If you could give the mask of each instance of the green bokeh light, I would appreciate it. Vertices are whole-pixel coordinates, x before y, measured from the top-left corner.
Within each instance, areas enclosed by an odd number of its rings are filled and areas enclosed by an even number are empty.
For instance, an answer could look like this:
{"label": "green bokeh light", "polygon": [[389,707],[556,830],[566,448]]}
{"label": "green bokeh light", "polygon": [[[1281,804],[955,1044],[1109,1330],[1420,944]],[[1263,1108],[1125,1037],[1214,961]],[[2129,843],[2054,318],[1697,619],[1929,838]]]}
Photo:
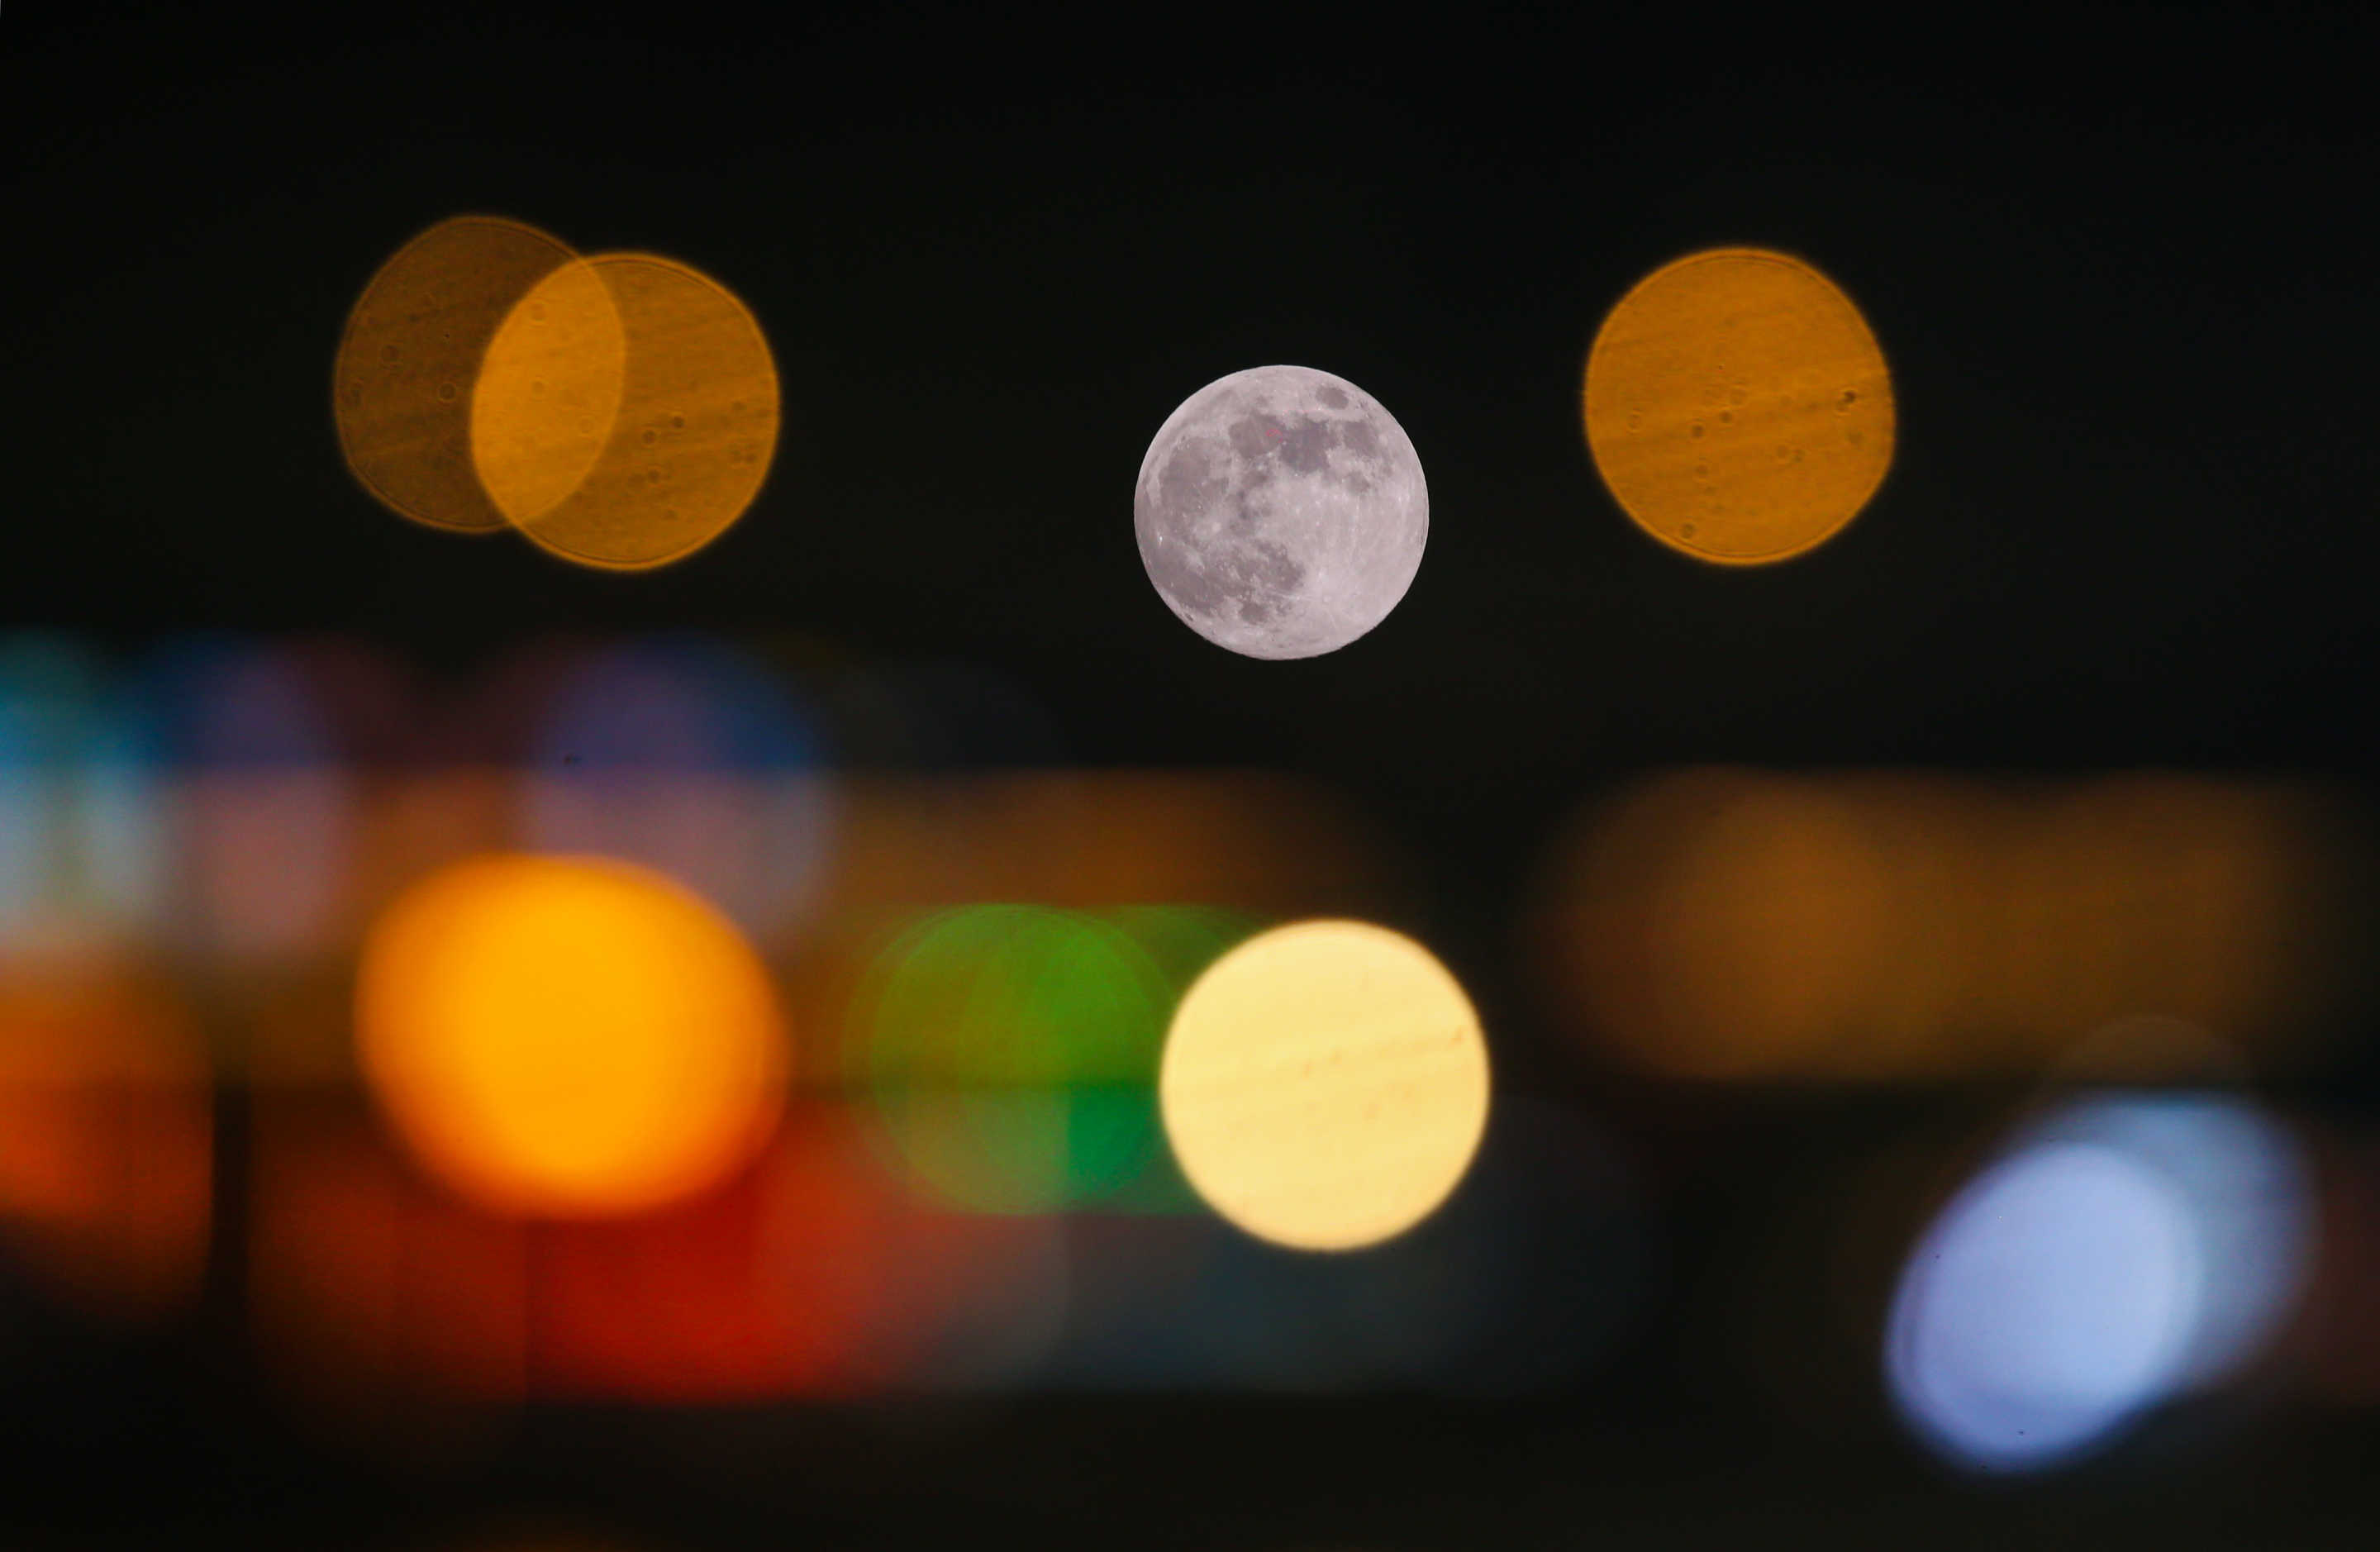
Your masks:
{"label": "green bokeh light", "polygon": [[1195,1210],[1196,1203],[1171,1159],[1156,1108],[1155,1081],[1165,1032],[1179,998],[1208,963],[1257,928],[1253,917],[1208,906],[1145,905],[1088,914],[1010,903],[940,910],[907,926],[879,954],[852,1007],[853,1072],[871,1090],[882,1136],[908,1177],[926,1194],[965,1211],[1017,1213],[1085,1206],[1128,1213]]}

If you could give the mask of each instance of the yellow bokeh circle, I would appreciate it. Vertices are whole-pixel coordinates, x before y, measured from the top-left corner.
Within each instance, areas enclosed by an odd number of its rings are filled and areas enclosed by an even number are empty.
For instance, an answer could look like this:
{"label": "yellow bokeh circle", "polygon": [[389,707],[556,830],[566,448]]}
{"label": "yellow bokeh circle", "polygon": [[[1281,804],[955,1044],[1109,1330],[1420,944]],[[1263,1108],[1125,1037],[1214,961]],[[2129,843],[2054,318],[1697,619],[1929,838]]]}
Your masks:
{"label": "yellow bokeh circle", "polygon": [[1845,527],[1875,494],[1891,462],[1896,432],[1892,384],[1881,350],[1858,309],[1834,283],[1799,258],[1762,249],[1724,248],[1682,257],[1638,282],[1609,312],[1589,350],[1583,397],[1585,435],[1597,469],[1619,504],[1645,531],[1667,545],[1713,564],[1748,565],[1785,561],[1819,545]]}
{"label": "yellow bokeh circle", "polygon": [[606,859],[500,854],[470,859],[431,876],[396,901],[372,928],[358,971],[357,1035],[362,1069],[389,1122],[428,1170],[484,1207],[518,1216],[586,1217],[639,1212],[701,1191],[743,1163],[774,1126],[785,1078],[788,1049],[773,989],[759,960],[725,916],[662,876]]}
{"label": "yellow bokeh circle", "polygon": [[1247,940],[1211,964],[1184,996],[1172,1023],[1161,1061],[1159,1097],[1167,1135],[1186,1177],[1208,1206],[1250,1234],[1297,1249],[1344,1250],[1376,1243],[1414,1226],[1440,1204],[1463,1178],[1484,1134],[1489,1094],[1488,1062],[1479,1019],[1458,982],[1424,947],[1387,928],[1351,920],[1316,920],[1280,928]]}

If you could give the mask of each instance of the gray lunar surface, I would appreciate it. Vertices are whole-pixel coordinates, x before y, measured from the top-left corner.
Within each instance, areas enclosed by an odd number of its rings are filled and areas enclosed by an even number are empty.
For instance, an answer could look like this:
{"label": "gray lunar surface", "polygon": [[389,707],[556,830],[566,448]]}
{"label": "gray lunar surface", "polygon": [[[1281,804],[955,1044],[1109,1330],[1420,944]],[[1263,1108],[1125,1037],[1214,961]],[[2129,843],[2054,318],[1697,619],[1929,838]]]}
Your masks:
{"label": "gray lunar surface", "polygon": [[1262,659],[1308,658],[1342,648],[1374,628],[1401,600],[1417,570],[1427,534],[1427,493],[1417,454],[1396,420],[1368,394],[1330,373],[1297,366],[1268,366],[1237,372],[1208,385],[1181,405],[1161,427],[1145,456],[1135,494],[1135,523],[1140,553],[1152,584],[1173,612],[1200,636],[1232,651]]}

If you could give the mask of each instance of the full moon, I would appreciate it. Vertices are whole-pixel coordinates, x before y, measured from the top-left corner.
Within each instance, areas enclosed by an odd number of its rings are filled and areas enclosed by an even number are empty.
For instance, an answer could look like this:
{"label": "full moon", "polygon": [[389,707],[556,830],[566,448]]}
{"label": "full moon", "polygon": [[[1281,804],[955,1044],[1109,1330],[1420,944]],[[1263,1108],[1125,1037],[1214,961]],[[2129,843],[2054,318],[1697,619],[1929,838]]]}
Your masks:
{"label": "full moon", "polygon": [[1427,535],[1427,492],[1417,453],[1388,410],[1351,383],[1321,370],[1281,364],[1242,370],[1208,384],[1180,406],[1162,426],[1146,454],[1135,492],[1135,524],[1141,558],[1157,592],[1182,621],[1208,640],[1245,656],[1274,660],[1313,657],[1342,648],[1378,625],[1403,597],[1418,567]]}

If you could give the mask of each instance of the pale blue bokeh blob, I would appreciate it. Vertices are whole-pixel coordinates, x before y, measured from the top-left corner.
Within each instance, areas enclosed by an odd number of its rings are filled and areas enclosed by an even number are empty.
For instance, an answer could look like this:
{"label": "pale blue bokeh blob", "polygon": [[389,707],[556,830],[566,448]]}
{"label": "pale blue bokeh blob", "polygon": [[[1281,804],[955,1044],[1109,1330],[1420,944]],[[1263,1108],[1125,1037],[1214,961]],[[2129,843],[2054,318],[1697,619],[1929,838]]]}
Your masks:
{"label": "pale blue bokeh blob", "polygon": [[2218,1383],[2258,1355],[2295,1304],[2311,1266],[2315,1229],[2310,1169],[2291,1134],[2258,1109],[2230,1096],[2206,1091],[2123,1095],[2065,1107],[2026,1132],[2028,1141],[2070,1140],[2102,1143],[2155,1170],[2185,1206],[2206,1269],[2180,1383],[2191,1389]]}
{"label": "pale blue bokeh blob", "polygon": [[2185,1204],[2154,1171],[2110,1147],[2058,1141],[2019,1152],[1990,1168],[1950,1203],[1917,1246],[1894,1301],[1887,1367],[1894,1399],[1919,1432],[1952,1458],[1986,1469],[2018,1470],[2055,1463],[2093,1447],[2132,1414],[2164,1398],[2182,1369],[2204,1271]]}
{"label": "pale blue bokeh blob", "polygon": [[2241,1100],[2213,1093],[2108,1095],[2061,1107],[2017,1132],[2004,1152],[1943,1209],[1912,1253],[1895,1296],[1887,1335],[1886,1378],[1894,1402],[1917,1435],[1951,1461],[1985,1472],[2024,1472],[2067,1463],[2115,1440],[2149,1412],[2228,1378],[2263,1351],[2301,1292],[2312,1253],[2313,1221],[2306,1166],[2289,1134]]}

